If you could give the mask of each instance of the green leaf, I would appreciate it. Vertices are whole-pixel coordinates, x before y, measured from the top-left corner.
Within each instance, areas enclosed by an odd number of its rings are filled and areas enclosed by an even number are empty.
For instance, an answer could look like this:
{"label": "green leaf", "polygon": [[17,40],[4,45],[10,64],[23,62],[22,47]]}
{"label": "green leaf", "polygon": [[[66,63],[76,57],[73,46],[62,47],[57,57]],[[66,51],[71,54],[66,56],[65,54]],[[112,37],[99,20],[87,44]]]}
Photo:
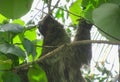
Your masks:
{"label": "green leaf", "polygon": [[[23,39],[22,40],[19,38],[24,38],[24,35],[20,34],[16,35],[13,39],[13,44],[20,44],[18,45],[22,50],[26,51],[25,50],[22,43]],[[24,62],[24,58],[19,57],[19,63],[23,63]]]}
{"label": "green leaf", "polygon": [[[13,40],[14,44],[16,43],[22,43],[22,41],[20,39],[19,35],[16,35]],[[21,45],[22,45],[23,44],[21,44]]]}
{"label": "green leaf", "polygon": [[108,0],[109,3],[114,3],[118,5],[120,5],[120,0]]}
{"label": "green leaf", "polygon": [[105,3],[109,1],[106,0],[82,0],[81,7],[82,5],[84,18],[88,20],[93,23],[92,14],[92,13],[94,9],[99,7],[100,5]]}
{"label": "green leaf", "polygon": [[4,73],[4,71],[0,71],[0,82],[3,82],[2,76]]}
{"label": "green leaf", "polygon": [[7,70],[11,69],[12,61],[9,59],[4,55],[0,55],[0,70]]}
{"label": "green leaf", "polygon": [[3,82],[21,82],[20,77],[15,73],[8,71],[9,72],[5,72],[2,76],[3,80]]}
{"label": "green leaf", "polygon": [[32,53],[33,48],[34,46],[31,41],[25,38],[24,37],[23,44],[23,45],[28,54]]}
{"label": "green leaf", "polygon": [[64,11],[60,9],[58,9],[56,13],[55,18],[59,18],[57,19],[62,18],[62,21],[65,22],[64,15]]}
{"label": "green leaf", "polygon": [[92,17],[92,13],[94,9],[94,7],[91,3],[83,12],[84,13],[84,17],[88,20],[92,22],[93,22]]}
{"label": "green leaf", "polygon": [[7,44],[3,43],[5,44],[0,44],[0,52],[6,54],[11,54],[15,55],[19,57],[25,57],[25,55],[24,51],[20,48],[14,45]]}
{"label": "green leaf", "polygon": [[24,15],[30,10],[33,0],[0,0],[0,13],[7,17],[8,18],[14,19],[19,18]]}
{"label": "green leaf", "polygon": [[19,24],[23,26],[25,25],[25,22],[23,20],[19,19],[15,19],[12,23],[17,24]]}
{"label": "green leaf", "polygon": [[24,37],[26,38],[30,38],[28,39],[32,41],[36,39],[37,39],[36,28],[34,29],[28,30],[24,33]]}
{"label": "green leaf", "polygon": [[3,54],[5,55],[10,59],[11,59],[13,63],[12,62],[12,67],[18,66],[19,64],[19,57],[15,55],[11,54]]}
{"label": "green leaf", "polygon": [[61,16],[60,12],[61,14],[61,9],[59,9],[56,11],[55,18],[58,18],[58,20]]}
{"label": "green leaf", "polygon": [[17,24],[4,24],[6,25],[2,25],[0,29],[0,36],[1,34],[0,38],[0,42],[8,42],[8,43],[13,41],[13,39],[16,35],[17,34],[21,32],[23,32],[24,28],[21,26]]}
{"label": "green leaf", "polygon": [[[93,22],[92,17],[92,13],[95,7],[97,7],[98,3],[97,5],[98,0],[82,0],[81,6],[83,7],[83,12],[84,18],[92,22]],[[102,1],[103,1],[104,0],[102,0]]]}
{"label": "green leaf", "polygon": [[5,32],[16,33],[14,34],[19,33],[23,32],[24,28],[24,27],[18,24],[6,24],[2,26],[1,25],[0,31]]}
{"label": "green leaf", "polygon": [[[19,44],[19,47],[23,50],[25,50],[23,46],[22,42],[24,38],[24,35],[20,34],[16,35],[13,39],[13,44]],[[21,39],[22,36],[22,41]]]}
{"label": "green leaf", "polygon": [[41,0],[45,2],[43,3],[48,3],[48,0]]}
{"label": "green leaf", "polygon": [[33,67],[31,67],[28,71],[28,76],[29,82],[48,82],[47,79],[46,75],[42,68],[37,64],[34,64]]}
{"label": "green leaf", "polygon": [[95,25],[97,25],[98,26],[101,33],[102,34],[107,38],[110,40],[119,40],[120,42],[120,9],[119,5],[114,4],[110,3],[107,3],[100,6],[100,7],[95,9],[93,13],[93,18]]}
{"label": "green leaf", "polygon": [[33,43],[29,40],[25,38],[24,37],[23,44],[23,45],[29,56],[29,54],[32,54],[33,58],[36,56],[36,49]]}
{"label": "green leaf", "polygon": [[66,2],[69,2],[71,0],[66,0]]}
{"label": "green leaf", "polygon": [[90,7],[88,6],[93,5],[95,7],[97,7],[102,4],[106,2],[106,0],[82,0],[82,6],[84,9]]}
{"label": "green leaf", "polygon": [[85,7],[86,7],[90,4],[91,0],[82,0],[82,5],[80,6]]}
{"label": "green leaf", "polygon": [[7,20],[7,18],[0,14],[0,23],[1,23],[5,20]]}
{"label": "green leaf", "polygon": [[[38,47],[36,46],[37,55],[36,56],[36,61],[41,55],[42,51],[42,47]],[[33,43],[37,45],[42,46],[43,44],[43,40],[34,40]]]}
{"label": "green leaf", "polygon": [[10,37],[11,39],[10,35],[7,35],[10,33],[0,32],[0,42],[10,42]]}
{"label": "green leaf", "polygon": [[64,11],[62,9],[61,15],[63,23],[65,22],[64,13]]}
{"label": "green leaf", "polygon": [[[72,14],[70,14],[70,17],[73,23],[73,24],[77,24],[79,22],[77,21],[80,17],[79,16],[83,16],[80,14],[82,14],[81,1],[83,0],[77,0],[77,1],[73,3],[70,7],[70,11]],[[76,15],[72,15],[74,14],[75,14]],[[77,15],[78,15],[78,16],[74,16]]]}

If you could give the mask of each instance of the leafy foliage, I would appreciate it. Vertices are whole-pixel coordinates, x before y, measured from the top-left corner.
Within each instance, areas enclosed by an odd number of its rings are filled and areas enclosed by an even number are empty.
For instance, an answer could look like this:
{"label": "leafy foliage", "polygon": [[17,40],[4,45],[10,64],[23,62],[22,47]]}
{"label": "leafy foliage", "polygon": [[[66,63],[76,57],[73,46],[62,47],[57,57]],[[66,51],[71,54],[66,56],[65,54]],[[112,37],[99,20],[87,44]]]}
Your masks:
{"label": "leafy foliage", "polygon": [[[38,41],[36,31],[35,25],[31,28],[35,28],[35,29],[27,29],[30,27],[24,24],[26,23],[20,19],[19,18],[20,17],[27,13],[30,8],[30,6],[27,7],[29,8],[25,8],[26,6],[24,5],[28,4],[30,5],[32,4],[32,0],[27,1],[25,0],[21,1],[21,0],[14,1],[14,0],[12,1],[7,1],[10,2],[5,5],[1,5],[0,11],[2,14],[2,15],[0,14],[0,33],[1,37],[0,35],[0,82],[21,82],[19,76],[15,73],[10,70],[12,69],[16,66],[18,66],[22,63],[28,62],[29,61],[33,61],[34,59],[38,59],[38,58],[40,55],[40,51],[39,51],[38,55],[37,53],[41,48],[38,49],[37,46],[35,45],[39,44],[42,45],[42,41]],[[11,19],[15,19],[13,18],[18,18],[18,19],[12,20],[12,22],[9,20]],[[40,74],[43,75],[45,75],[41,73],[45,71],[41,70]],[[6,0],[4,2],[3,0],[0,4],[2,4],[6,2]],[[12,9],[16,8],[15,10],[7,11],[11,9]],[[21,9],[21,11],[16,10],[17,8]],[[13,5],[14,6],[9,6],[9,5]],[[18,2],[20,2],[19,4],[18,6]],[[28,75],[31,76],[31,75],[32,74]],[[9,71],[4,71],[7,70]],[[9,19],[7,18],[11,18]],[[35,49],[37,48],[37,50]],[[6,11],[3,11],[4,10]],[[30,39],[27,39],[28,38]]]}
{"label": "leafy foliage", "polygon": [[[70,12],[74,13],[75,15],[70,14],[70,18],[71,18],[73,23],[76,24],[79,22],[77,20],[81,17],[77,17],[80,16],[80,14],[82,14],[82,13],[81,0],[78,0],[72,4],[70,8]],[[78,15],[78,16],[74,16],[77,15]],[[81,15],[81,16],[82,16],[82,15]]]}
{"label": "leafy foliage", "polygon": [[0,31],[13,33],[14,34],[18,33],[23,32],[24,28],[22,26],[18,24],[4,24],[6,25],[2,25],[0,29]]}
{"label": "leafy foliage", "polygon": [[6,54],[13,54],[20,57],[25,57],[25,54],[23,50],[22,50],[18,47],[11,44],[1,44],[0,47],[0,52]]}
{"label": "leafy foliage", "polygon": [[45,73],[41,67],[37,64],[35,64],[29,69],[28,74],[28,76],[29,82],[47,82],[47,79]]}
{"label": "leafy foliage", "polygon": [[[120,10],[119,7],[119,0],[81,0],[83,1],[79,0],[77,0],[71,5],[70,10],[72,12],[79,16],[77,16],[72,15],[70,15],[71,18],[74,24],[78,23],[77,22],[77,19],[79,19],[79,17],[77,17],[80,16],[85,18],[89,21],[95,24],[103,35],[104,36],[108,38],[110,40],[115,41],[119,41],[120,39],[119,34],[120,36],[120,32],[118,31],[119,29],[119,22],[120,24],[119,17]],[[75,10],[78,9],[80,10]]]}
{"label": "leafy foliage", "polygon": [[10,18],[15,19],[20,17],[27,13],[30,9],[31,7],[31,3],[32,5],[33,0],[1,0],[0,3],[0,12],[5,16],[8,18]]}
{"label": "leafy foliage", "polygon": [[23,44],[24,48],[25,48],[28,55],[32,54],[33,60],[34,58],[35,57],[37,53],[36,52],[36,48],[33,43],[29,40],[25,38],[24,37]]}
{"label": "leafy foliage", "polygon": [[7,70],[11,69],[12,62],[10,58],[9,60],[5,55],[0,55],[0,70]]}
{"label": "leafy foliage", "polygon": [[56,13],[55,17],[59,19],[60,18],[62,18],[62,21],[65,22],[64,15],[64,11],[60,9],[59,8],[56,12]]}
{"label": "leafy foliage", "polygon": [[10,71],[8,72],[4,72],[4,74],[2,76],[3,82],[21,82],[21,81],[18,75],[17,74]]}
{"label": "leafy foliage", "polygon": [[[85,70],[83,71],[84,74],[87,81],[87,82],[96,82],[96,81],[99,81],[99,82],[104,82],[104,81],[107,81],[107,82],[113,82],[111,78],[113,78],[113,75],[110,70],[108,70],[109,69],[104,66],[103,62],[100,62],[100,63],[96,63],[96,68],[95,68],[97,72],[96,73],[92,71],[88,67],[85,68],[85,69],[82,69]],[[87,68],[87,71],[86,71],[86,68]],[[84,71],[85,71],[85,72]]]}
{"label": "leafy foliage", "polygon": [[7,18],[1,14],[0,15],[0,23],[1,23],[6,20],[7,20]]}
{"label": "leafy foliage", "polygon": [[[107,3],[100,6],[100,7],[95,9],[93,13],[93,19],[95,23],[99,28],[105,32],[106,33],[100,32],[110,40],[120,40],[120,35],[119,37],[120,33],[119,30],[120,30],[119,26],[120,22],[120,18],[119,13],[120,15],[120,9],[119,5],[110,3]],[[109,34],[110,35],[106,35],[105,33]]]}

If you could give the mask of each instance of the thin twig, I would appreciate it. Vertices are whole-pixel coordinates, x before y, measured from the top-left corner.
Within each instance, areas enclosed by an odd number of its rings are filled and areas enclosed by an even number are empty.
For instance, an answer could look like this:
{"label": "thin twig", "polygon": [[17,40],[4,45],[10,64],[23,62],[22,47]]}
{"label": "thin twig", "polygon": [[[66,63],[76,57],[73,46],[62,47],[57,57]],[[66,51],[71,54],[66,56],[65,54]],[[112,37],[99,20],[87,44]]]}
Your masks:
{"label": "thin twig", "polygon": [[67,12],[68,13],[73,15],[77,17],[83,17],[81,16],[71,12],[68,10],[64,9],[60,7],[57,7],[53,6],[54,8],[58,8],[62,10]]}
{"label": "thin twig", "polygon": [[[58,48],[60,46],[46,46],[48,45],[44,46],[39,45],[35,45],[33,46],[44,48],[42,47],[49,48]],[[21,43],[13,43],[16,45],[24,45]]]}
{"label": "thin twig", "polygon": [[36,45],[34,46],[39,47],[51,48],[58,48],[60,46],[46,46],[48,45],[44,46]]}
{"label": "thin twig", "polygon": [[61,0],[58,0],[55,5],[51,11],[51,12],[56,8],[57,8],[60,1]]}

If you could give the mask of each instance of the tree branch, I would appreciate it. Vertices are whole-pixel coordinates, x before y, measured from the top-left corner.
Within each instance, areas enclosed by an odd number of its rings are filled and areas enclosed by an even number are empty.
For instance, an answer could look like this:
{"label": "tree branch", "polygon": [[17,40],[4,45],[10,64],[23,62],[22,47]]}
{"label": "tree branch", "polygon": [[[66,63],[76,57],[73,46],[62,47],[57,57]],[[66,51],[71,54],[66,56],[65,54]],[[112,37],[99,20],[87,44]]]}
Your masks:
{"label": "tree branch", "polygon": [[70,44],[68,45],[81,45],[94,43],[95,45],[95,43],[100,44],[107,44],[116,45],[120,45],[120,41],[112,41],[100,40],[80,40],[82,41],[77,41]]}
{"label": "tree branch", "polygon": [[47,3],[48,7],[48,13],[52,12],[51,11],[51,0],[48,0],[48,5]]}
{"label": "tree branch", "polygon": [[60,1],[61,0],[58,0],[55,5],[51,11],[51,12],[56,8],[57,8]]}
{"label": "tree branch", "polygon": [[55,55],[55,54],[52,53],[56,53],[62,49],[67,46],[69,47],[70,46],[80,45],[91,44],[96,44],[94,43],[101,44],[105,44],[116,45],[120,45],[120,42],[116,41],[117,42],[112,41],[98,40],[81,40],[83,41],[78,41],[68,44],[61,45],[61,46],[47,54],[41,57],[37,60],[36,61],[25,64],[21,65],[17,67],[13,68],[13,70],[17,70],[16,71],[20,69],[24,69],[24,68],[26,69],[31,65],[33,64],[31,63],[38,62],[36,63],[41,62],[45,59]]}
{"label": "tree branch", "polygon": [[68,10],[64,9],[60,7],[57,7],[53,6],[54,8],[58,8],[62,10],[67,12],[68,13],[73,15],[77,17],[81,17],[81,16],[73,13]]}

